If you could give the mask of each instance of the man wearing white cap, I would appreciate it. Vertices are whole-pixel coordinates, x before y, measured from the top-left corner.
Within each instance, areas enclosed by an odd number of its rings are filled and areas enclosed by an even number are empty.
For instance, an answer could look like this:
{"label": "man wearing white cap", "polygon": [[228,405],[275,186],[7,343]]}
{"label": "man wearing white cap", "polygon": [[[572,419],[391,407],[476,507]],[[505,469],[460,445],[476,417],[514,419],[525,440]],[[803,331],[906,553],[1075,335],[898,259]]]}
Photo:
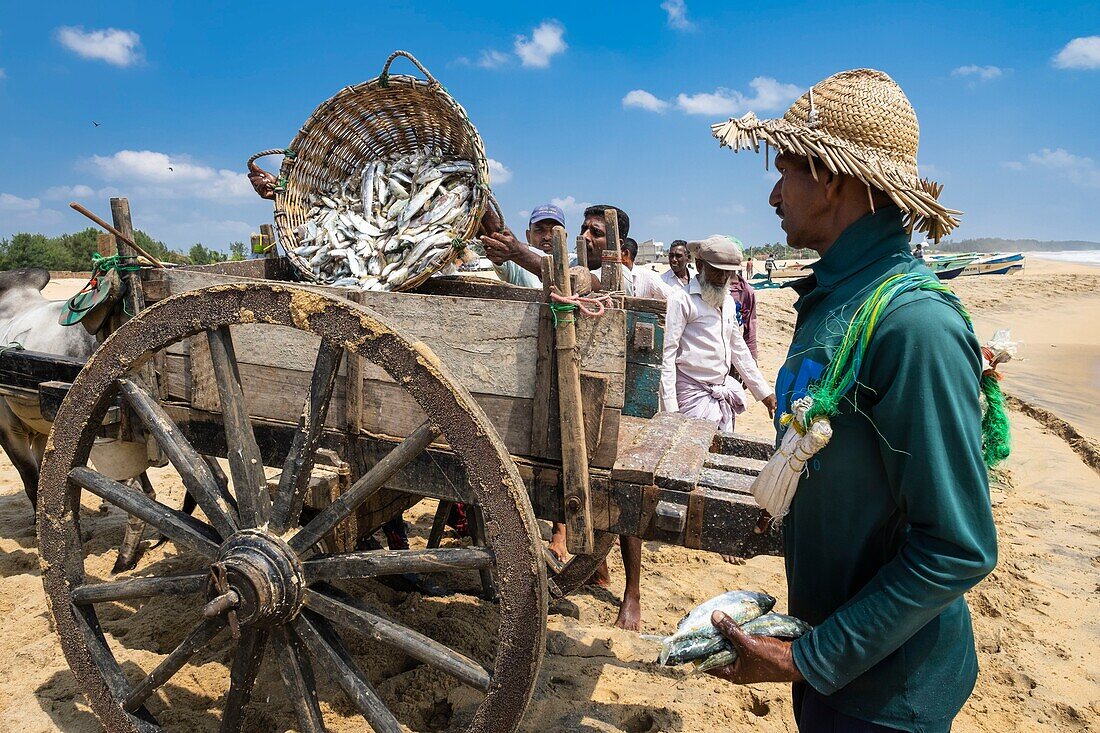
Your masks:
{"label": "man wearing white cap", "polygon": [[770,415],[774,414],[776,399],[774,391],[759,369],[743,338],[736,311],[736,305],[729,292],[728,283],[734,269],[741,265],[742,255],[736,243],[729,237],[714,235],[705,240],[688,243],[697,263],[698,273],[683,292],[675,292],[668,302],[666,317],[661,385],[661,409],[667,411],[677,411],[691,417],[713,420],[721,430],[733,431],[735,416],[746,409],[748,401],[744,388],[731,376],[731,365],[745,381],[754,397],[764,403]]}

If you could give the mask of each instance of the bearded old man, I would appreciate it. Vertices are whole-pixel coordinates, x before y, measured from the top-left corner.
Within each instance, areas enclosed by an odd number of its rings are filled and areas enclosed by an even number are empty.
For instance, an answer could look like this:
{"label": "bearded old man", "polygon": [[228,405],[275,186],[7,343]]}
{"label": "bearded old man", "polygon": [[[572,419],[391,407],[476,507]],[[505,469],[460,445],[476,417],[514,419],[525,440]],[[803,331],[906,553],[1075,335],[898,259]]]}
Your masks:
{"label": "bearded old man", "polygon": [[[810,276],[795,283],[797,319],[792,344],[777,380],[780,413],[796,413],[775,423],[778,432],[814,430],[818,419],[831,423],[831,439],[814,455],[778,507],[754,487],[754,493],[782,522],[790,613],[813,625],[812,631],[793,642],[745,635],[720,612],[712,619],[737,651],[737,661],[715,673],[733,683],[794,682],[794,713],[801,733],[852,731],[946,733],[974,687],[978,665],[965,593],[995,568],[997,551],[985,465],[1007,455],[1004,433],[983,432],[982,391],[990,398],[995,380],[983,372],[982,352],[961,303],[909,250],[910,233],[916,228],[935,240],[952,230],[960,214],[938,203],[939,186],[921,179],[917,172],[918,126],[915,112],[899,86],[883,72],[859,69],[834,75],[811,88],[779,119],[760,121],[752,113],[712,126],[721,144],[735,149],[776,147],[779,177],[770,198],[791,247],[813,249],[821,255]],[[987,418],[997,412],[997,399],[986,399]]]}
{"label": "bearded old man", "polygon": [[741,265],[742,255],[736,242],[728,237],[716,235],[705,240],[689,243],[688,248],[694,255],[699,271],[684,291],[673,290],[667,304],[661,383],[661,409],[715,422],[721,430],[733,431],[736,415],[745,411],[749,403],[745,389],[731,375],[731,367],[737,371],[756,399],[764,403],[770,415],[774,415],[776,397],[769,383],[763,376],[743,338],[741,325],[738,321],[736,303],[729,291],[729,281],[735,269]]}

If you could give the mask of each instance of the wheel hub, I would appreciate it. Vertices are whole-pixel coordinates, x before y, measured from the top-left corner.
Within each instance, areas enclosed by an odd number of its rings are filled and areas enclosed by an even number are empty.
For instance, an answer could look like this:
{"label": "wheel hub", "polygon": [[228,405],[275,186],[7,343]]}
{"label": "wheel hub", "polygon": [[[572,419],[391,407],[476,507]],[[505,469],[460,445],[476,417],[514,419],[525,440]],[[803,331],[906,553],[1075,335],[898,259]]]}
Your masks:
{"label": "wheel hub", "polygon": [[305,586],[301,565],[291,548],[280,538],[259,530],[249,529],[237,532],[222,546],[218,559],[211,567],[210,599],[204,614],[211,617],[227,613],[231,624],[248,626],[269,627],[285,624],[299,612]]}

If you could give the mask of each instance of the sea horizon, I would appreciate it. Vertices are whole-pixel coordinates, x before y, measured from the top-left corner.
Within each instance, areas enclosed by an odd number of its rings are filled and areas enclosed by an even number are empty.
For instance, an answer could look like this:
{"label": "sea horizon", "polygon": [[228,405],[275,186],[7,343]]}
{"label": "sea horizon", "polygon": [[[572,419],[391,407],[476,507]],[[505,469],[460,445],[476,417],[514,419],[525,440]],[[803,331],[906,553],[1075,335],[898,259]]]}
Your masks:
{"label": "sea horizon", "polygon": [[1057,261],[1078,263],[1096,266],[1100,266],[1100,249],[1093,250],[1044,251],[1030,251],[1024,252],[1025,256]]}

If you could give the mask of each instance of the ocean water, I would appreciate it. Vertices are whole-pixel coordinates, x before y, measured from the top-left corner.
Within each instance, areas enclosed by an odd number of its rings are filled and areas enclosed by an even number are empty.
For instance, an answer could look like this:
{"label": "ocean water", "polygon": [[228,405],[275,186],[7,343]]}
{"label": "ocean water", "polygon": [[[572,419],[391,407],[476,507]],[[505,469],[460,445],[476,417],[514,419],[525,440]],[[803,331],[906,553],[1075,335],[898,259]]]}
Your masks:
{"label": "ocean water", "polygon": [[1100,266],[1100,250],[1075,250],[1073,251],[1030,251],[1025,253],[1027,257],[1034,257],[1044,259],[1066,262],[1080,263],[1097,266]]}

